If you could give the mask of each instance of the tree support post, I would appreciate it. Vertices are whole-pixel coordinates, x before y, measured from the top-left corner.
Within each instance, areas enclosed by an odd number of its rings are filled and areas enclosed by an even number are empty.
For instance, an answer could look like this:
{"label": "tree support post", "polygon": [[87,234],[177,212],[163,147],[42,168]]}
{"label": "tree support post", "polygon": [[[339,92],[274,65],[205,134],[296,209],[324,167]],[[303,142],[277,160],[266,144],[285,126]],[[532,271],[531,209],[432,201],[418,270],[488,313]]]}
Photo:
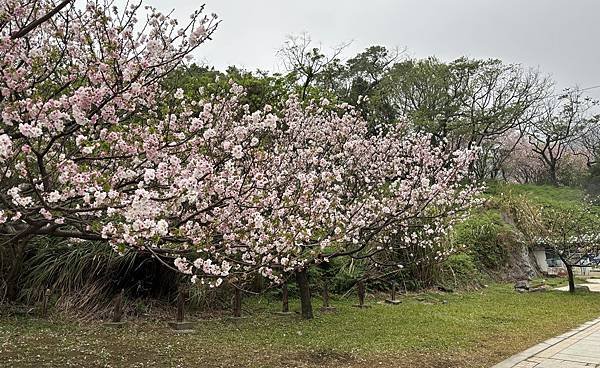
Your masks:
{"label": "tree support post", "polygon": [[194,332],[194,326],[193,322],[185,321],[185,301],[188,295],[188,292],[182,288],[180,288],[177,297],[177,302],[176,317],[174,321],[168,323],[169,327],[175,332],[180,333],[187,333]]}
{"label": "tree support post", "polygon": [[119,328],[123,327],[126,323],[123,319],[124,311],[123,313],[124,293],[124,289],[120,289],[122,290],[114,297],[112,302],[113,306],[112,312],[111,321],[104,324],[105,326],[115,328]]}
{"label": "tree support post", "polygon": [[359,302],[358,304],[354,305],[354,307],[361,308],[370,308],[370,305],[365,304],[366,288],[364,281],[365,280],[359,280],[357,283],[357,291]]}
{"label": "tree support post", "polygon": [[322,313],[332,313],[336,312],[336,308],[331,306],[330,303],[330,298],[328,286],[328,280],[324,278],[323,283],[322,292],[322,296],[323,304],[320,310]]}
{"label": "tree support post", "polygon": [[392,286],[390,298],[385,300],[385,302],[389,304],[396,305],[401,303],[401,300],[397,299],[396,298],[396,288],[397,284],[394,280],[394,282],[392,282]]}
{"label": "tree support post", "polygon": [[48,316],[48,310],[49,298],[51,294],[51,293],[50,289],[46,289],[46,290],[44,293],[42,309],[42,318],[47,318]]}
{"label": "tree support post", "polygon": [[241,318],[242,316],[242,294],[241,290],[237,287],[234,286],[234,294],[233,298],[232,309],[233,317],[236,318]]}
{"label": "tree support post", "polygon": [[281,311],[276,312],[276,314],[281,315],[288,315],[292,314],[289,310],[289,292],[287,283],[283,283],[281,288],[282,294],[282,307]]}

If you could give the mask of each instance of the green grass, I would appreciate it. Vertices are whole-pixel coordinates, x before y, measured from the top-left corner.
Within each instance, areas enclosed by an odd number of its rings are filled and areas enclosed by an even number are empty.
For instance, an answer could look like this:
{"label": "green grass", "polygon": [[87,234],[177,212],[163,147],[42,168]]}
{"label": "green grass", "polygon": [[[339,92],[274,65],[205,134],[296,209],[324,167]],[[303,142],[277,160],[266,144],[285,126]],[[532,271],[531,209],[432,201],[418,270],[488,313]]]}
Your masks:
{"label": "green grass", "polygon": [[510,193],[517,196],[521,195],[527,198],[534,203],[547,207],[552,207],[557,209],[568,208],[580,208],[586,196],[584,191],[580,188],[566,187],[556,187],[548,185],[518,184],[492,183],[488,185],[485,194],[489,197],[496,197]]}
{"label": "green grass", "polygon": [[600,315],[600,294],[584,293],[572,295],[559,292],[519,294],[512,290],[512,285],[493,285],[488,288],[475,292],[447,294],[428,293],[409,297],[399,306],[382,305],[372,298],[370,310],[352,308],[353,299],[333,299],[339,313],[332,315],[317,315],[314,321],[302,321],[296,316],[275,316],[271,312],[278,310],[278,302],[264,298],[248,300],[245,307],[252,311],[252,316],[241,320],[200,320],[195,334],[177,335],[167,329],[161,321],[135,321],[122,330],[107,329],[98,323],[79,324],[62,320],[52,321],[6,318],[0,321],[0,362],[9,367],[292,367],[487,367],[540,341],[563,332]]}
{"label": "green grass", "polygon": [[552,201],[573,202],[580,203],[584,197],[584,193],[580,188],[566,187],[558,187],[547,185],[517,184],[505,185],[502,187],[509,187],[517,194],[521,194],[529,196],[542,202],[547,201]]}

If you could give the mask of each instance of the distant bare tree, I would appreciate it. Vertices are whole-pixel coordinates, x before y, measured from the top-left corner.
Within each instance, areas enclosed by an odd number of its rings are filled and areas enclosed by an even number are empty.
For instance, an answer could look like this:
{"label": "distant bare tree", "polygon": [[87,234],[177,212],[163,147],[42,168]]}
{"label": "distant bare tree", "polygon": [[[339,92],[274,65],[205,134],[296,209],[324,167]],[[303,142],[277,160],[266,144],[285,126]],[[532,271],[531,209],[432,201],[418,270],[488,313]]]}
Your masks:
{"label": "distant bare tree", "polygon": [[590,115],[590,109],[597,104],[588,97],[584,97],[579,89],[566,89],[565,93],[555,98],[546,100],[542,112],[539,117],[532,121],[527,130],[528,140],[532,147],[533,152],[540,158],[547,170],[548,182],[553,185],[559,185],[558,173],[560,164],[566,156],[581,147],[581,142],[585,141],[587,134],[595,129],[596,117]]}
{"label": "distant bare tree", "polygon": [[308,34],[304,33],[297,36],[289,36],[282,47],[278,52],[284,67],[289,73],[295,73],[301,84],[301,99],[305,99],[311,85],[328,66],[339,62],[339,57],[343,51],[349,44],[343,44],[332,49],[331,53],[327,55],[323,53],[323,49],[321,45],[315,45]]}
{"label": "distant bare tree", "polygon": [[[589,118],[588,128],[577,144],[574,148],[574,154],[584,156],[588,168],[590,168],[598,163],[600,159],[600,114],[597,114]],[[594,101],[593,104],[597,105],[599,101]]]}

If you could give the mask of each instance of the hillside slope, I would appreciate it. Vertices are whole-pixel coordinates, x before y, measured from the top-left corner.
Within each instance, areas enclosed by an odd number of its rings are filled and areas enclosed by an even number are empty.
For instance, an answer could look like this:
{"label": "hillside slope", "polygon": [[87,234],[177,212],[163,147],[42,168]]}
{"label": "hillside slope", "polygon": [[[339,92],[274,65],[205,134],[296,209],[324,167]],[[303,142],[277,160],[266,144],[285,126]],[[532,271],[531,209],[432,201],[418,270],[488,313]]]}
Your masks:
{"label": "hillside slope", "polygon": [[510,207],[525,200],[535,205],[558,210],[583,210],[582,204],[585,199],[585,193],[579,188],[528,185],[490,183],[485,192],[486,201],[483,207],[473,213],[467,220],[456,227],[454,233],[454,243],[460,246],[465,246],[464,251],[451,257],[446,263],[451,268],[457,282],[473,280],[475,278],[489,277],[495,280],[509,281],[540,276],[539,268],[533,256],[531,243],[523,234],[513,220]]}

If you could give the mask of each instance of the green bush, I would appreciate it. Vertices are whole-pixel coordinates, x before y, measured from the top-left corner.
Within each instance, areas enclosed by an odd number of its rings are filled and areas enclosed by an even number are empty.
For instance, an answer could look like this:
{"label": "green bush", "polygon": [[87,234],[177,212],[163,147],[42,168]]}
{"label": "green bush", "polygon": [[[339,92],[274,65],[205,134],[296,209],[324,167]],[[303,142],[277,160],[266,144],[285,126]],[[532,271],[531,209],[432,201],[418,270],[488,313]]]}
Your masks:
{"label": "green bush", "polygon": [[514,242],[514,237],[512,229],[502,218],[499,212],[495,210],[483,210],[474,214],[468,219],[456,227],[454,234],[454,243],[460,246],[464,246],[465,252],[471,256],[478,269],[483,271],[496,270],[504,266],[507,260],[509,251]]}
{"label": "green bush", "polygon": [[448,285],[448,284],[452,283],[453,287],[467,287],[480,284],[482,276],[476,265],[475,261],[470,254],[462,253],[458,253],[450,256],[442,265],[442,284]]}
{"label": "green bush", "polygon": [[342,294],[351,289],[356,283],[358,279],[362,277],[365,272],[365,267],[364,262],[342,258],[335,258],[328,263],[324,263],[316,267],[311,267],[309,277],[311,277],[311,282],[316,285],[319,289],[325,280],[328,282],[330,292],[335,293]]}

